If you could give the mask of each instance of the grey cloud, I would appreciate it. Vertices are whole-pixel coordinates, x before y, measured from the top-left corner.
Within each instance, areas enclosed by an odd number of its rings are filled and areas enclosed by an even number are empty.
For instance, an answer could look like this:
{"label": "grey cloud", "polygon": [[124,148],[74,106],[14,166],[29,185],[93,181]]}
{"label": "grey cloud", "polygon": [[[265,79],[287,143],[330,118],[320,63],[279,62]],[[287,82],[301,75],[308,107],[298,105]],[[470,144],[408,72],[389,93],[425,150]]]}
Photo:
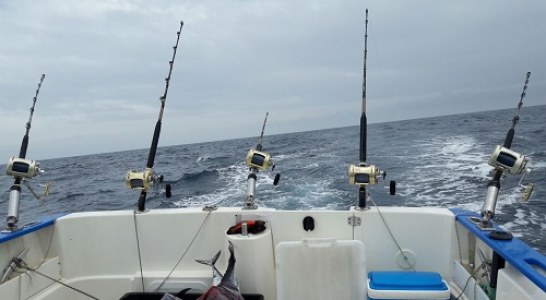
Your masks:
{"label": "grey cloud", "polygon": [[546,10],[546,3],[535,1],[515,2],[511,1],[451,2],[429,0],[409,1],[156,1],[75,1],[49,0],[0,2],[0,37],[0,117],[5,133],[0,145],[0,154],[7,158],[18,150],[34,91],[41,72],[47,74],[37,107],[29,150],[39,158],[86,154],[148,147],[159,107],[158,97],[162,94],[178,23],[182,18],[185,22],[168,98],[160,146],[257,135],[265,111],[271,112],[270,119],[283,125],[270,128],[270,134],[286,131],[297,131],[356,125],[360,114],[364,18],[365,7],[370,9],[368,80],[368,112],[370,121],[378,122],[484,110],[515,107],[527,70],[533,73],[525,105],[546,104],[546,59],[546,27],[543,20]]}

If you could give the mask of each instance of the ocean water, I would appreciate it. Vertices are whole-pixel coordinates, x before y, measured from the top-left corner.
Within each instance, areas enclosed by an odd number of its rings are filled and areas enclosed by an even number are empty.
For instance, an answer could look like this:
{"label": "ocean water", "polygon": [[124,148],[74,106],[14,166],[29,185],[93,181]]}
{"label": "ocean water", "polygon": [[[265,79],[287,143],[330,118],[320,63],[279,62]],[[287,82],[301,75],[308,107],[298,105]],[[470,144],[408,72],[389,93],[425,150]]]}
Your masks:
{"label": "ocean water", "polygon": [[[370,189],[372,197],[378,205],[462,207],[472,211],[479,211],[485,198],[487,182],[491,179],[491,167],[486,163],[496,144],[502,144],[516,110],[506,109],[485,112],[374,124],[368,126],[368,163],[374,164],[387,172],[387,180],[397,181],[397,195],[390,196],[387,188],[377,184]],[[257,204],[264,207],[301,210],[347,209],[357,203],[357,187],[348,184],[347,171],[349,164],[358,162],[359,127],[351,127],[264,136],[264,150],[270,153],[276,165],[274,172],[259,172],[257,187]],[[149,149],[130,151],[46,160],[41,162],[46,173],[34,178],[30,184],[38,194],[42,193],[42,183],[51,182],[51,190],[45,201],[37,201],[25,187],[21,204],[21,225],[29,222],[38,216],[59,212],[132,209],[136,204],[140,193],[127,189],[123,180],[129,169],[144,169]],[[256,138],[250,138],[158,148],[154,170],[171,183],[173,196],[167,199],[161,186],[148,193],[147,208],[162,208],[213,205],[224,206],[242,206],[245,201],[248,170],[244,163],[246,153],[258,143]],[[524,107],[517,127],[512,149],[525,154],[531,159],[529,165],[531,172],[523,178],[523,184],[534,183],[535,189],[530,201],[524,202],[521,198],[520,177],[508,176],[503,180],[497,206],[496,222],[544,254],[546,250],[546,106]],[[0,214],[4,222],[12,179],[3,174],[0,178]],[[281,181],[277,187],[272,185],[276,172],[281,173]]]}

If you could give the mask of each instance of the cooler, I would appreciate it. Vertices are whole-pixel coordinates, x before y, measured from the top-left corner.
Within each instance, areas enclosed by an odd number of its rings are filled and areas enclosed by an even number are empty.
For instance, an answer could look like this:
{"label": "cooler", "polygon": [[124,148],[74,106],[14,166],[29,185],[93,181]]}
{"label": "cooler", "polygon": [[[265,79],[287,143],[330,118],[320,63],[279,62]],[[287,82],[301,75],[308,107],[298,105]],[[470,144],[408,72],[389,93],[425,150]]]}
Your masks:
{"label": "cooler", "polygon": [[448,284],[442,278],[440,274],[433,272],[411,272],[389,271],[377,271],[368,273],[368,299],[372,300],[381,299],[429,299],[442,300],[450,298],[450,290]]}

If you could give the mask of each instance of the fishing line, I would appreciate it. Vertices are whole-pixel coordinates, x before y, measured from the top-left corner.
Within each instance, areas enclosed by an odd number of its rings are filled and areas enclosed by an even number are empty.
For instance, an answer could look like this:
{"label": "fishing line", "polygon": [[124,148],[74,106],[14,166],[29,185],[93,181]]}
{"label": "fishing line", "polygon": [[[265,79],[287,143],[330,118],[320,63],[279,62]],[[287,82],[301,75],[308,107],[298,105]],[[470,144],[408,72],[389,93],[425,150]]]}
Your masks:
{"label": "fishing line", "polygon": [[140,243],[138,227],[137,222],[136,211],[133,210],[133,215],[135,231],[135,235],[137,244],[137,250],[139,262],[139,266],[141,277],[142,291],[145,292],[144,278],[143,274],[142,259],[141,254]]}
{"label": "fishing line", "polygon": [[281,132],[285,133],[292,132],[296,132],[294,131],[289,131],[285,128],[278,122],[277,123],[274,119],[272,122],[279,128],[281,129]]}
{"label": "fishing line", "polygon": [[75,291],[92,299],[99,300],[101,300],[100,299],[86,292],[71,286],[62,282],[61,281],[44,274],[40,272],[35,269],[31,268],[27,265],[25,261],[19,258],[14,258],[13,260],[17,266],[18,267],[22,269],[24,269],[42,276],[54,282],[71,289]]}
{"label": "fishing line", "polygon": [[455,215],[454,221],[454,225],[456,233],[457,243],[458,248],[459,260],[462,266],[463,262],[462,255],[462,251],[460,239],[459,230],[457,224],[457,219],[458,215]]}
{"label": "fishing line", "polygon": [[379,207],[375,202],[369,193],[369,198],[372,203],[376,208],[378,212],[378,213],[382,220],[390,236],[396,245],[396,246],[400,252],[404,259],[404,260],[413,271],[416,271],[415,267],[416,261],[412,264],[407,256],[394,236],[394,235],[391,230],[387,223],[385,218],[382,213]]}
{"label": "fishing line", "polygon": [[45,201],[45,200],[49,194],[49,188],[50,184],[48,183],[47,183],[44,190],[44,194],[41,196],[38,195],[30,185],[30,184],[28,181],[24,180],[23,183],[29,190],[34,197],[38,200],[39,204],[45,207],[48,214],[51,214],[51,212],[48,207]]}
{"label": "fishing line", "polygon": [[40,264],[40,265],[44,263],[46,260],[49,253],[51,247],[54,234],[56,226],[52,226],[51,229],[51,234],[49,239],[47,248],[42,261]]}
{"label": "fishing line", "polygon": [[211,214],[213,210],[214,209],[209,209],[207,214],[202,222],[201,226],[200,227],[190,242],[190,243],[180,258],[161,283],[154,291],[158,291],[164,284],[172,274],[174,271],[178,266],[185,256],[193,244],[194,242],[201,232],[206,222]]}

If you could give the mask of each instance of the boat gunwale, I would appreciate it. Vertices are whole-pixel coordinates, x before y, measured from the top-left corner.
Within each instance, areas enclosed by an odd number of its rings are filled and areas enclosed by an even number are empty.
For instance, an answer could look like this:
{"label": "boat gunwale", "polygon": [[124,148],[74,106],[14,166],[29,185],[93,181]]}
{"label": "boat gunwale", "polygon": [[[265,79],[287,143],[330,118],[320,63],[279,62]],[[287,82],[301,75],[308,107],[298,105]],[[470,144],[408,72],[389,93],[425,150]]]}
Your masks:
{"label": "boat gunwale", "polygon": [[[519,239],[515,237],[509,240],[497,240],[490,238],[489,234],[491,230],[480,230],[477,225],[470,220],[471,217],[480,217],[480,214],[459,208],[451,208],[457,222],[465,227],[471,233],[482,241],[494,251],[497,253],[513,266],[527,278],[535,284],[545,292],[546,292],[546,261],[546,257]],[[504,230],[495,224],[495,230]],[[536,268],[542,268],[542,273],[537,270]]]}

